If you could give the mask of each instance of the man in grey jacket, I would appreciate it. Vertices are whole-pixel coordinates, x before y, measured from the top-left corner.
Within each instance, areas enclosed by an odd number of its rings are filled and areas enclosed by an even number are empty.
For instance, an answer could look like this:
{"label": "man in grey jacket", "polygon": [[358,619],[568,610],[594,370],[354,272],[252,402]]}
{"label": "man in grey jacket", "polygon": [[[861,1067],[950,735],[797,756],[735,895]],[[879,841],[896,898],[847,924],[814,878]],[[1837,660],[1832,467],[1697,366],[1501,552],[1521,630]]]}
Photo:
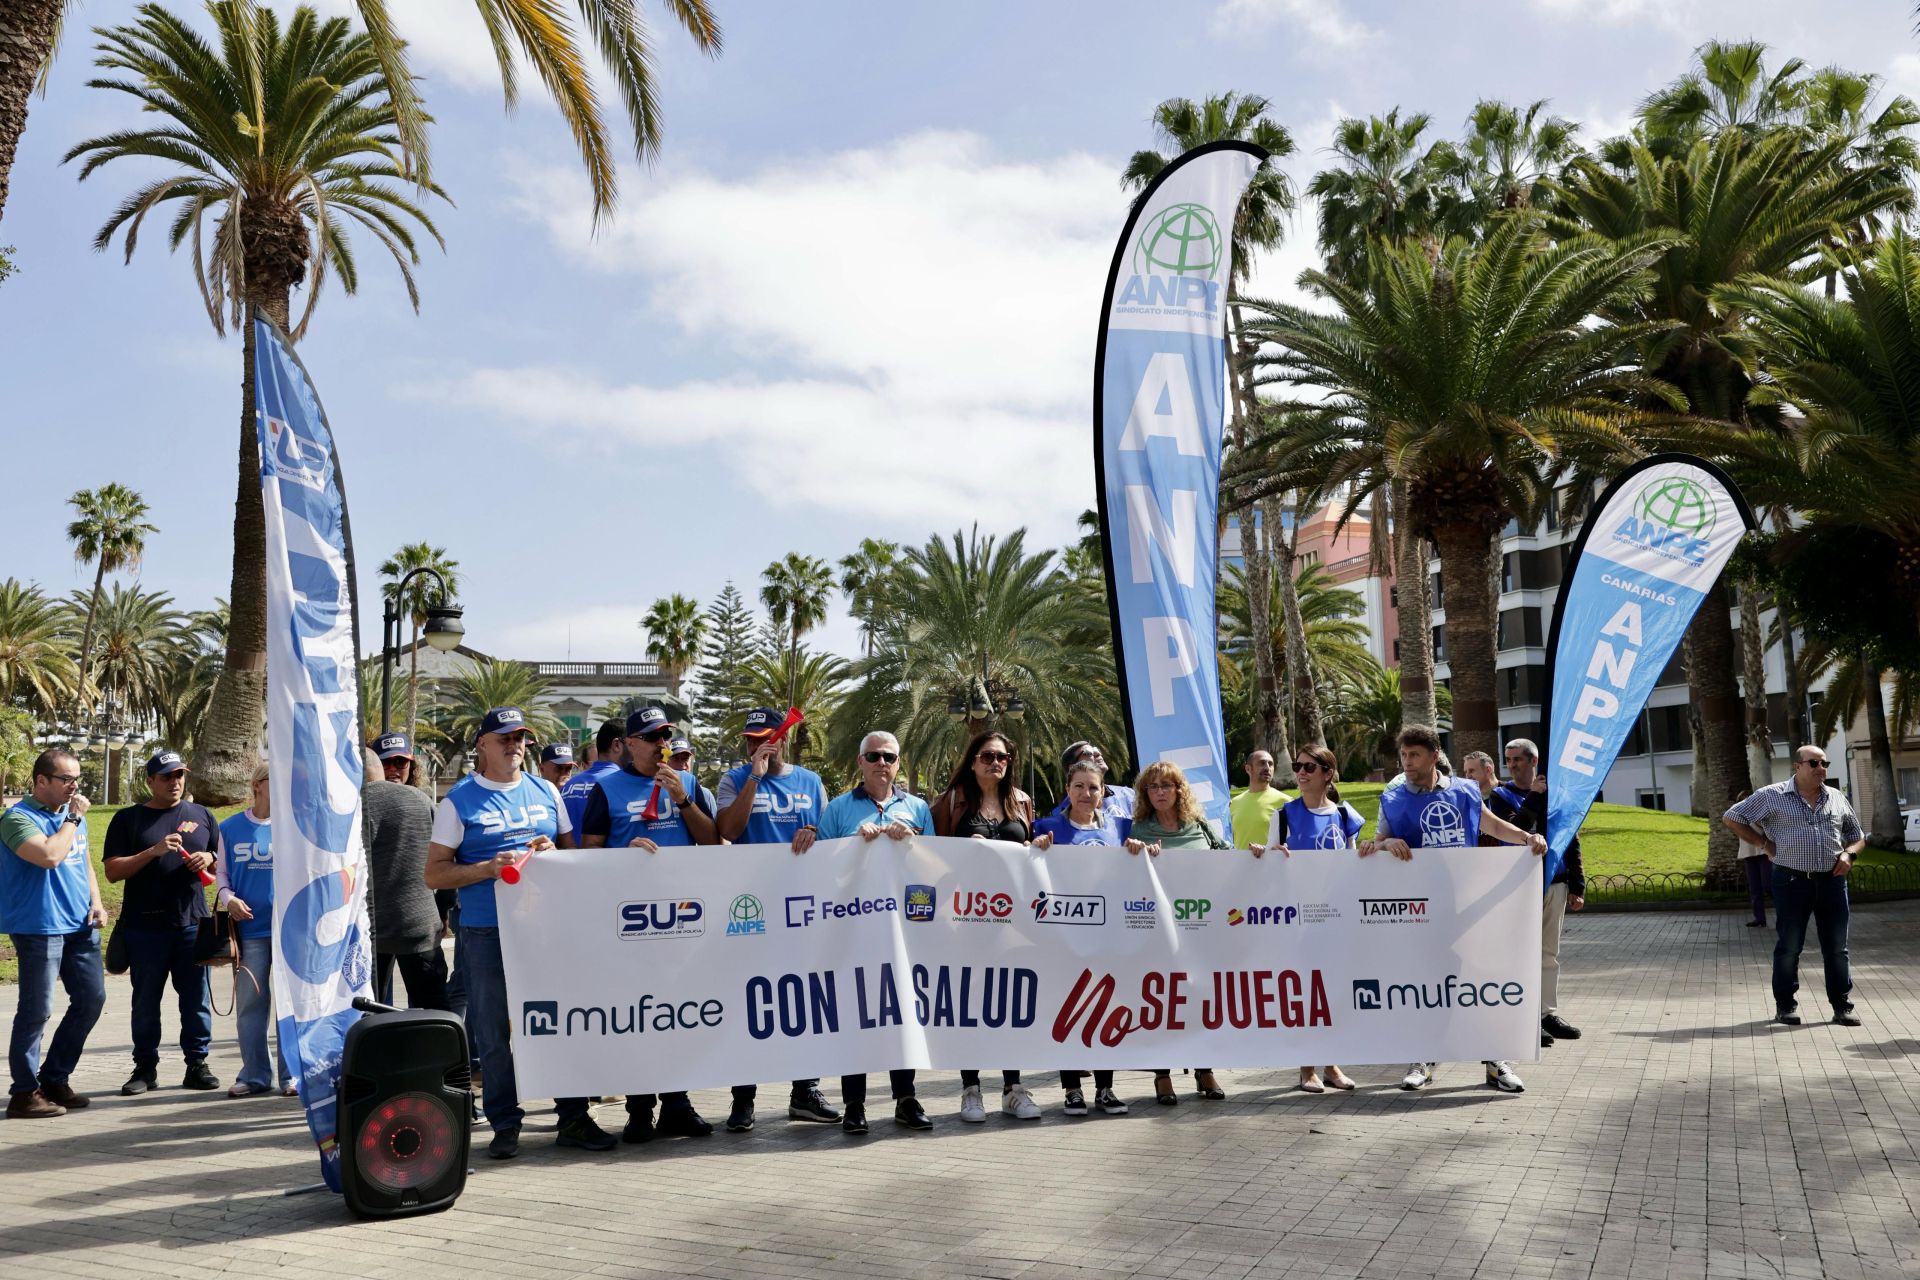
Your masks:
{"label": "man in grey jacket", "polygon": [[369,904],[376,960],[375,995],[381,1003],[393,1004],[393,970],[398,967],[410,1008],[449,1010],[442,968],[438,956],[440,921],[432,891],[426,887],[424,873],[434,814],[432,802],[419,788],[384,780],[381,759],[370,749],[365,752],[365,777],[362,796],[363,838],[368,858]]}

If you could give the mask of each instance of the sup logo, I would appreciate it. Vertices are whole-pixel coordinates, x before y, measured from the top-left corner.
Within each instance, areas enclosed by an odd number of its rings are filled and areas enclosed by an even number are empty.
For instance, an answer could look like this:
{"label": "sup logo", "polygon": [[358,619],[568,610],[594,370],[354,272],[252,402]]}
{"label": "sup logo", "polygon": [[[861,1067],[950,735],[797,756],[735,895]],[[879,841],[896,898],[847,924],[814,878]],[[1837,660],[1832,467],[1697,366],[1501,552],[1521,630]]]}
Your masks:
{"label": "sup logo", "polygon": [[1353,1007],[1357,1010],[1377,1010],[1381,1008],[1381,985],[1378,980],[1366,979],[1355,979],[1352,985]]}
{"label": "sup logo", "polygon": [[1648,482],[1634,498],[1631,512],[1615,532],[1615,540],[1632,543],[1666,557],[1698,565],[1704,563],[1711,534],[1717,523],[1717,508],[1714,498],[1701,484],[1681,476],[1668,476]]}
{"label": "sup logo", "polygon": [[1440,801],[1428,805],[1421,813],[1419,820],[1423,848],[1460,847],[1467,843],[1464,818],[1452,804]]}
{"label": "sup logo", "polygon": [[620,928],[619,936],[624,940],[699,936],[704,933],[704,908],[701,899],[682,900],[647,900],[622,903],[619,909]]}
{"label": "sup logo", "polygon": [[558,1035],[560,1019],[557,1001],[524,1001],[523,1006],[523,1033],[528,1036],[547,1036]]}
{"label": "sup logo", "polygon": [[744,893],[734,898],[729,908],[729,919],[726,931],[726,936],[765,935],[766,923],[762,903],[753,895]]}
{"label": "sup logo", "polygon": [[936,907],[933,886],[921,884],[910,884],[905,887],[903,913],[907,920],[915,922],[929,922],[934,919]]}
{"label": "sup logo", "polygon": [[1211,211],[1198,203],[1182,203],[1167,207],[1148,221],[1137,240],[1132,267],[1137,275],[1161,274],[1210,279],[1217,273],[1224,247],[1220,228]]}
{"label": "sup logo", "polygon": [[261,414],[266,426],[266,465],[274,475],[312,489],[324,490],[328,483],[328,471],[331,460],[327,450],[317,441],[304,436],[287,421],[263,410]]}

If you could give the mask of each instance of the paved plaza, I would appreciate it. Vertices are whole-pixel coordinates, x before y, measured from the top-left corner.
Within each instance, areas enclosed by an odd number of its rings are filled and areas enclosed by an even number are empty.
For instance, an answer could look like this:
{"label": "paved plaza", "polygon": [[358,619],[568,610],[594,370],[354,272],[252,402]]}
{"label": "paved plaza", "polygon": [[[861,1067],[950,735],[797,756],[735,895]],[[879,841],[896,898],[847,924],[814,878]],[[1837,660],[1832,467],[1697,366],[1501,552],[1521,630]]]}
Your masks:
{"label": "paved plaza", "polygon": [[[334,1196],[283,1197],[280,1190],[314,1181],[318,1168],[293,1101],[183,1093],[176,1061],[163,1066],[159,1093],[132,1100],[116,1095],[127,1070],[127,981],[109,979],[110,1003],[74,1085],[95,1094],[92,1108],[52,1122],[0,1121],[0,1277],[290,1275],[420,1278],[520,1275],[1155,1277],[1920,1277],[1920,902],[1856,908],[1853,947],[1861,1029],[1829,1025],[1812,944],[1799,1029],[1769,1025],[1768,931],[1746,929],[1739,913],[1587,915],[1568,919],[1562,998],[1587,1037],[1543,1051],[1520,1097],[1485,1090],[1477,1064],[1452,1064],[1419,1096],[1396,1088],[1403,1064],[1354,1069],[1358,1094],[1310,1096],[1292,1090],[1293,1070],[1223,1072],[1229,1101],[1155,1107],[1145,1074],[1122,1076],[1130,1117],[1064,1118],[1054,1075],[1030,1077],[1044,1120],[961,1125],[954,1076],[943,1071],[920,1089],[938,1127],[918,1136],[892,1125],[884,1075],[875,1076],[872,1137],[785,1122],[783,1085],[762,1085],[760,1128],[591,1155],[552,1149],[552,1111],[530,1116],[521,1158],[504,1164],[478,1157],[465,1194],[450,1212],[391,1223],[355,1224]],[[214,1067],[225,1081],[237,1065],[230,1019],[219,1019]],[[695,1095],[708,1119],[725,1118],[724,1090]],[[0,988],[0,1016],[11,1019],[14,988]],[[601,1123],[618,1130],[621,1108],[602,1106]]]}

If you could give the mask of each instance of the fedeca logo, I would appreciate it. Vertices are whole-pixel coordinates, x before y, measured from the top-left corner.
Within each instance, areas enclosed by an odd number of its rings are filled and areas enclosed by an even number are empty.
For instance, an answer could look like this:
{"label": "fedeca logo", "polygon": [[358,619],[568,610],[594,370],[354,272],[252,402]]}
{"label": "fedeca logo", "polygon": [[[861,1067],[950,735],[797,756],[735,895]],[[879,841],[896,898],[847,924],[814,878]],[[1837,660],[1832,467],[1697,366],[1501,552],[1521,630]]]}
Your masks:
{"label": "fedeca logo", "polygon": [[695,937],[704,934],[704,905],[701,899],[669,900],[631,901],[620,904],[618,913],[620,922],[619,935],[622,940]]}
{"label": "fedeca logo", "polygon": [[1702,565],[1710,548],[1710,536],[1718,521],[1715,499],[1701,484],[1681,476],[1667,476],[1644,484],[1633,500],[1632,511],[1615,531],[1614,538],[1650,550],[1669,559]]}
{"label": "fedeca logo", "polygon": [[530,1001],[523,1002],[523,1033],[528,1036],[553,1036],[559,1034],[560,1015],[557,1001]]}
{"label": "fedeca logo", "polygon": [[969,891],[956,889],[953,896],[952,911],[955,919],[969,922],[1008,923],[1015,906],[1013,897],[1005,891]]}
{"label": "fedeca logo", "polygon": [[1298,907],[1288,906],[1250,906],[1243,910],[1239,908],[1229,908],[1227,920],[1229,926],[1278,924],[1283,925],[1296,923],[1300,914]]}
{"label": "fedeca logo", "polygon": [[814,895],[789,895],[785,900],[787,926],[791,928],[808,927],[817,920],[854,918],[892,912],[901,909],[898,900],[893,897],[857,898],[843,902],[826,899],[816,899]]}
{"label": "fedeca logo", "polygon": [[765,936],[766,924],[762,905],[756,896],[744,893],[735,897],[729,907],[729,920],[726,930],[726,936]]}
{"label": "fedeca logo", "polygon": [[910,884],[905,887],[902,913],[909,922],[929,922],[934,919],[937,906],[932,886],[921,884]]}
{"label": "fedeca logo", "polygon": [[1097,926],[1105,923],[1105,896],[1061,894],[1041,890],[1031,904],[1035,922],[1046,924],[1085,925]]}
{"label": "fedeca logo", "polygon": [[1363,898],[1358,900],[1362,919],[1365,923],[1408,923],[1423,924],[1429,922],[1427,898]]}
{"label": "fedeca logo", "polygon": [[1355,1010],[1394,1010],[1399,1009],[1442,1010],[1520,1006],[1525,1000],[1525,985],[1518,981],[1464,979],[1458,974],[1449,974],[1442,980],[1431,983],[1385,983],[1376,979],[1357,979],[1352,983]]}

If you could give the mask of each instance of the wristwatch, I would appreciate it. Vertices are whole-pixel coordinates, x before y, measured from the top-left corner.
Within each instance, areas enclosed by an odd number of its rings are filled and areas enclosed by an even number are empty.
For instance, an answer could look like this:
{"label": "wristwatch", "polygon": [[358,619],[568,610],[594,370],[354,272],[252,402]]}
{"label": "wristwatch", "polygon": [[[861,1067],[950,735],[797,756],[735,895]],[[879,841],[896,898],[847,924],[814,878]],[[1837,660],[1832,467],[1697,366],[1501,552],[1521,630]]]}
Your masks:
{"label": "wristwatch", "polygon": [[84,815],[69,812],[63,819],[63,825],[77,825],[84,821]]}

